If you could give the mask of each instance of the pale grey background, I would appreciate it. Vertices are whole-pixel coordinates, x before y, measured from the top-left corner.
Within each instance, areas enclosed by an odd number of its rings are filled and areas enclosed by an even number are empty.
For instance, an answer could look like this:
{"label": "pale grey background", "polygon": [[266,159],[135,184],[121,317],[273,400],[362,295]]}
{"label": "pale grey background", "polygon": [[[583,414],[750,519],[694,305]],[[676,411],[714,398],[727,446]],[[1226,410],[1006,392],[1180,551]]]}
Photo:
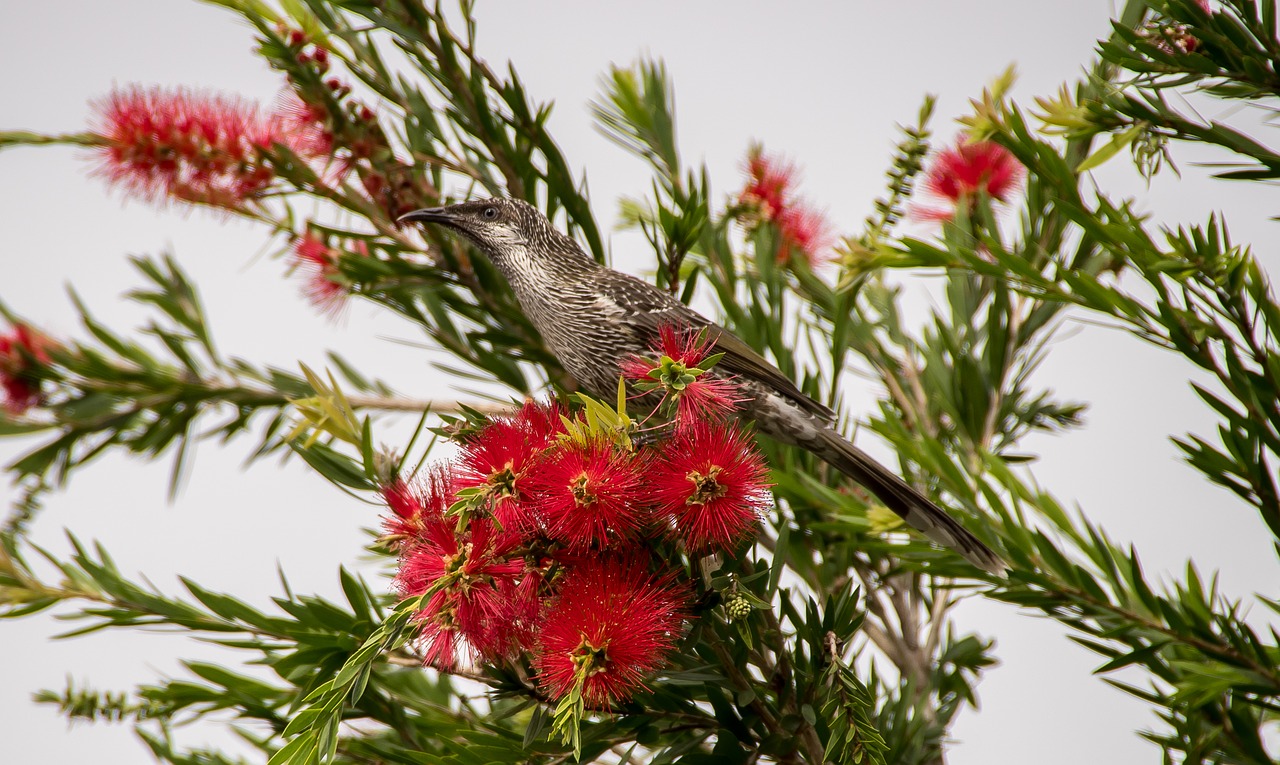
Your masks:
{"label": "pale grey background", "polygon": [[[846,231],[855,230],[881,188],[896,123],[914,119],[923,92],[939,93],[937,131],[949,136],[971,97],[1011,62],[1022,72],[1015,95],[1026,103],[1079,73],[1113,10],[1108,0],[925,0],[909,3],[596,3],[484,3],[480,9],[480,49],[497,65],[514,59],[532,95],[558,103],[551,126],[571,161],[588,171],[597,214],[606,227],[616,221],[616,198],[648,190],[646,170],[595,133],[585,106],[606,66],[647,53],[666,59],[676,85],[681,142],[689,162],[707,161],[719,195],[740,183],[739,161],[753,138],[792,157],[805,169],[805,191]],[[0,296],[58,336],[79,332],[62,284],[73,283],[101,320],[120,329],[136,325],[143,314],[119,296],[138,282],[124,255],[172,250],[202,287],[220,346],[247,359],[290,367],[299,359],[319,366],[330,347],[413,396],[448,393],[422,352],[391,340],[420,338],[412,327],[357,303],[337,325],[321,319],[300,299],[281,262],[260,257],[264,238],[257,228],[202,212],[162,211],[107,194],[80,152],[60,148],[0,154]],[[1211,428],[1213,421],[1187,388],[1188,365],[1114,331],[1083,326],[1055,346],[1039,378],[1066,396],[1091,402],[1088,428],[1065,437],[1028,439],[1026,448],[1043,455],[1034,472],[1043,485],[1105,525],[1116,540],[1136,542],[1152,574],[1177,573],[1191,554],[1204,569],[1220,569],[1227,592],[1276,594],[1269,536],[1252,513],[1181,465],[1166,434]],[[356,564],[374,509],[351,502],[298,464],[262,463],[240,473],[247,446],[204,445],[179,501],[165,503],[166,466],[114,456],[83,472],[69,489],[53,496],[34,530],[40,543],[64,552],[63,527],[108,546],[125,573],[141,572],[166,591],[177,592],[177,573],[267,606],[279,562],[297,591],[337,595],[336,564]],[[192,2],[130,0],[118,2],[4,3],[0,30],[0,128],[75,131],[85,125],[87,100],[132,82],[209,87],[269,102],[281,88],[279,78],[249,53],[252,33],[229,13]],[[1132,732],[1155,721],[1146,708],[1088,674],[1101,660],[1069,642],[1058,625],[994,603],[974,602],[962,611],[961,622],[997,639],[1002,666],[987,673],[980,689],[982,709],[965,712],[954,730],[953,763],[1156,761],[1157,751]],[[120,632],[56,643],[47,638],[66,626],[42,617],[0,625],[0,721],[6,762],[149,761],[127,727],[68,725],[50,708],[31,705],[30,692],[74,678],[105,690],[182,674],[176,656],[218,658],[216,650],[179,637]],[[1227,210],[1237,239],[1261,244],[1259,259],[1274,267],[1274,189],[1213,181],[1191,162],[1223,159],[1218,153],[1177,148],[1185,176],[1161,175],[1148,191],[1121,162],[1105,169],[1099,182],[1135,193],[1159,221],[1202,221],[1211,210]],[[620,234],[611,242],[617,264],[634,271],[642,268],[643,244]],[[180,733],[188,744],[226,740],[219,732],[197,727]],[[873,390],[853,394],[855,411],[867,411]],[[13,444],[0,444],[0,459],[17,453]]]}

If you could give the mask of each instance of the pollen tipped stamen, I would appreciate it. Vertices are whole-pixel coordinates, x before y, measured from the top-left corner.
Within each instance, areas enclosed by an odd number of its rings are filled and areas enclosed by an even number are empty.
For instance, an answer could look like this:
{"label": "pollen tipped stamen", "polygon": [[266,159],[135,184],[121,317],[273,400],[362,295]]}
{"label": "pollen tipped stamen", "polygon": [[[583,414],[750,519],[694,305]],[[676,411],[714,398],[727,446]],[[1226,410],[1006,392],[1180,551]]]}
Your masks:
{"label": "pollen tipped stamen", "polygon": [[692,471],[687,474],[687,479],[694,484],[695,490],[686,502],[690,505],[704,505],[727,494],[727,488],[717,480],[722,470],[720,466],[713,466],[705,473]]}
{"label": "pollen tipped stamen", "polygon": [[574,480],[570,485],[570,490],[573,497],[578,506],[586,506],[594,504],[598,499],[596,494],[589,489],[589,478],[584,474]]}

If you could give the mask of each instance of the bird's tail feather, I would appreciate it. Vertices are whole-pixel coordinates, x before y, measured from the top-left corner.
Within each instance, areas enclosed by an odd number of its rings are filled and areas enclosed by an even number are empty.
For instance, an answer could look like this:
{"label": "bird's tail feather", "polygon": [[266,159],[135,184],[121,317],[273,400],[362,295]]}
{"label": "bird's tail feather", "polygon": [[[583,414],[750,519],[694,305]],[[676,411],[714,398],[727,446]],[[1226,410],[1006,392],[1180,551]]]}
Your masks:
{"label": "bird's tail feather", "polygon": [[958,552],[976,566],[994,575],[1003,577],[1007,568],[1006,562],[952,517],[888,469],[876,461],[837,432],[825,427],[821,433],[822,451],[820,455],[825,461],[869,490],[908,524],[935,542]]}

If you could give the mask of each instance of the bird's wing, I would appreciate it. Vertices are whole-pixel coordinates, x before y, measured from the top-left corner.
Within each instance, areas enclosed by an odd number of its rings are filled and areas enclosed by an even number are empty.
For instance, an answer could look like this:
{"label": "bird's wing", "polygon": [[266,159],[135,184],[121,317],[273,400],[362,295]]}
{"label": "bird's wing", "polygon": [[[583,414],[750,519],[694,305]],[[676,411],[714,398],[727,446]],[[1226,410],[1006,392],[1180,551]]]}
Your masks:
{"label": "bird's wing", "polygon": [[830,421],[836,416],[834,412],[805,394],[785,375],[744,341],[725,328],[707,319],[667,293],[646,282],[618,272],[609,271],[609,284],[603,289],[622,312],[622,320],[642,333],[644,342],[652,342],[662,326],[689,327],[696,329],[709,328],[716,343],[716,351],[726,354],[716,368],[741,377],[762,383],[817,417]]}

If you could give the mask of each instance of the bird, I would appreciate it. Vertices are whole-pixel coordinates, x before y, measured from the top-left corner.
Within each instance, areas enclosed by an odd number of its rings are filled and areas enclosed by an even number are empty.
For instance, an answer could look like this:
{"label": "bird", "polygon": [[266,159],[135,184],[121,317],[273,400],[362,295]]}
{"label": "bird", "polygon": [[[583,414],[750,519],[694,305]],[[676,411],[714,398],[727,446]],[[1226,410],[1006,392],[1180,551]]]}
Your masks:
{"label": "bird", "polygon": [[974,565],[993,576],[1002,577],[1008,567],[1003,559],[931,500],[852,443],[835,428],[835,412],[802,392],[791,379],[729,330],[709,320],[667,292],[639,278],[606,267],[587,254],[574,239],[558,230],[535,206],[517,198],[497,197],[411,211],[397,218],[402,223],[436,224],[464,238],[485,255],[506,278],[521,308],[559,362],[589,394],[608,401],[617,393],[621,362],[649,351],[664,325],[687,331],[706,331],[715,341],[715,351],[725,354],[715,368],[732,376],[741,389],[740,417],[753,422],[757,431],[782,443],[807,450],[871,492],[906,523],[940,545],[953,549]]}

